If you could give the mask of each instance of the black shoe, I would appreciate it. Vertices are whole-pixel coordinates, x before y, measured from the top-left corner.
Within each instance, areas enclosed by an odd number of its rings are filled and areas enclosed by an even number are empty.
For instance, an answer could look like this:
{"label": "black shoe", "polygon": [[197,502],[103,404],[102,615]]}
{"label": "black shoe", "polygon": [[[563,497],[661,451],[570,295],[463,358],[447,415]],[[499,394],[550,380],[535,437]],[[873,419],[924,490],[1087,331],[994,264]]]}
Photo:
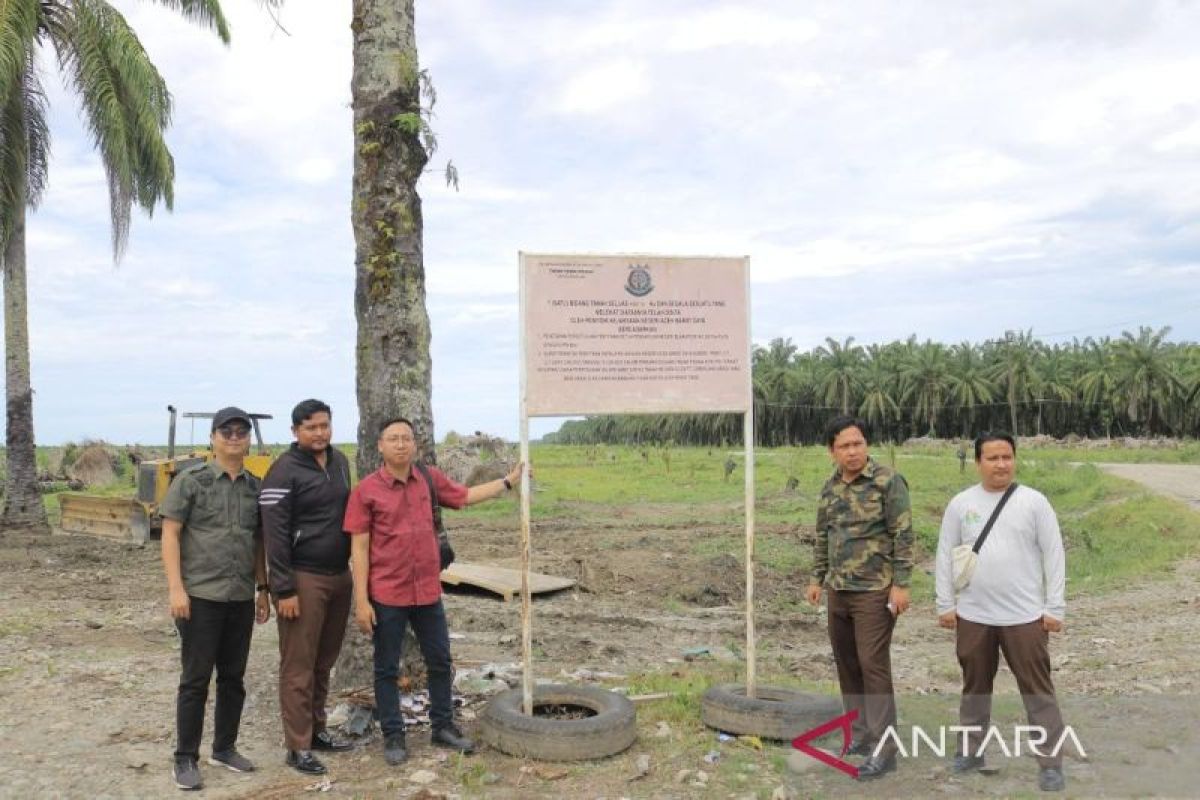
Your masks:
{"label": "black shoe", "polygon": [[327,771],[325,765],[312,754],[311,750],[289,750],[285,760],[285,764],[301,773],[313,775],[325,774]]}
{"label": "black shoe", "polygon": [[858,780],[863,781],[878,779],[891,772],[895,771],[897,767],[896,757],[894,755],[889,757],[871,757],[867,759],[859,769],[858,776]]}
{"label": "black shoe", "polygon": [[208,760],[209,764],[215,766],[223,766],[232,771],[240,773],[247,773],[255,770],[255,766],[249,759],[242,755],[235,749],[231,749],[224,751],[214,751]]}
{"label": "black shoe", "polygon": [[951,768],[951,772],[955,774],[961,774],[982,769],[985,765],[985,759],[983,755],[973,756],[957,754],[954,758]]}
{"label": "black shoe", "polygon": [[875,747],[875,743],[865,739],[858,739],[852,741],[843,755],[862,756],[871,756]]}
{"label": "black shoe", "polygon": [[384,756],[387,763],[392,766],[397,766],[404,763],[407,759],[408,755],[405,742],[405,737],[402,732],[401,734],[394,734],[386,737],[384,747]]}
{"label": "black shoe", "polygon": [[469,754],[475,752],[475,743],[465,737],[457,727],[452,724],[444,727],[434,729],[431,736],[431,743],[453,749],[464,754]]}
{"label": "black shoe", "polygon": [[338,752],[349,750],[353,748],[353,744],[344,740],[336,738],[325,729],[313,735],[311,743],[311,749],[315,751]]}
{"label": "black shoe", "polygon": [[1056,767],[1045,767],[1040,770],[1038,782],[1039,789],[1046,792],[1061,791],[1065,788],[1065,778],[1061,769]]}
{"label": "black shoe", "polygon": [[183,790],[198,790],[202,788],[202,781],[198,766],[197,759],[189,756],[176,756],[174,761],[173,776],[176,786]]}

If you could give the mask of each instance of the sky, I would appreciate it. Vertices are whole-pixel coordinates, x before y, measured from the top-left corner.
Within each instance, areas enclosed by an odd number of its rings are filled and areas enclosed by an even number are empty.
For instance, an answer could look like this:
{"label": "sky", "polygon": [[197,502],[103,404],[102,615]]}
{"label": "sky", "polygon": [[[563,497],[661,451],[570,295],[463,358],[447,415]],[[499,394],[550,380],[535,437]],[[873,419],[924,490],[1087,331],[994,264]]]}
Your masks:
{"label": "sky", "polygon": [[[417,49],[438,90],[434,123],[440,146],[421,185],[436,433],[481,431],[514,439],[518,430],[518,252],[631,252],[750,256],[752,339],[789,338],[802,349],[852,336],[862,344],[905,338],[980,342],[1020,328],[1052,343],[1170,325],[1174,340],[1200,341],[1200,6],[1180,0],[1015,0],[1003,3],[885,0],[559,0],[417,0]],[[35,435],[43,445],[88,438],[155,444],[166,440],[166,405],[207,412],[231,403],[276,417],[263,425],[268,441],[287,441],[290,407],[316,396],[334,407],[335,440],[355,439],[354,347],[350,0],[290,0],[273,18],[251,0],[225,0],[234,38],[230,46],[149,1],[116,0],[170,86],[176,112],[167,138],[176,162],[175,211],[135,216],[125,258],[112,263],[106,184],[74,97],[61,85],[51,53],[42,53],[53,137],[49,190],[27,229]],[[460,190],[446,187],[439,174],[449,158],[460,170]],[[206,430],[183,425],[182,441],[204,441]],[[539,420],[534,435],[558,424]]]}

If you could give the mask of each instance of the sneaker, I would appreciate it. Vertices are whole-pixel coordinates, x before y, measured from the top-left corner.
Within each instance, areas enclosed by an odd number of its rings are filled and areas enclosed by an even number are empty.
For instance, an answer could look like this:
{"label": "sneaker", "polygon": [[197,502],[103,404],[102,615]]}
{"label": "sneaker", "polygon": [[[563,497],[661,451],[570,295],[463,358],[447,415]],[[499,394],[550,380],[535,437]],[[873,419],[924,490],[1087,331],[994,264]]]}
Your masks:
{"label": "sneaker", "polygon": [[972,771],[983,769],[985,766],[985,759],[983,755],[973,756],[957,754],[954,758],[951,768],[952,774],[961,774]]}
{"label": "sneaker", "polygon": [[433,744],[453,749],[464,754],[474,753],[476,747],[473,741],[465,737],[455,725],[451,724],[446,726],[434,729],[431,735],[431,740]]}
{"label": "sneaker", "polygon": [[325,774],[327,770],[324,764],[314,756],[311,750],[288,750],[285,761],[286,765],[304,774],[315,775]]}
{"label": "sneaker", "polygon": [[888,757],[873,756],[867,759],[859,769],[858,776],[858,781],[868,781],[878,779],[889,773],[895,771],[897,766],[897,759],[895,755]]}
{"label": "sneaker", "polygon": [[198,766],[197,759],[189,756],[176,756],[174,761],[173,774],[175,785],[182,790],[198,790],[202,788],[202,781]]}
{"label": "sneaker", "polygon": [[1046,767],[1040,769],[1038,783],[1039,790],[1046,792],[1061,791],[1065,788],[1065,778],[1061,769],[1056,767]]}
{"label": "sneaker", "polygon": [[311,749],[315,751],[338,752],[349,750],[353,748],[353,744],[344,740],[336,738],[326,730],[322,730],[312,736]]}
{"label": "sneaker", "polygon": [[395,734],[386,737],[384,747],[384,756],[387,763],[392,766],[397,766],[405,762],[408,756],[405,741],[405,737],[403,733]]}
{"label": "sneaker", "polygon": [[242,755],[235,749],[218,752],[214,751],[208,760],[209,764],[215,766],[223,766],[234,772],[243,773],[251,772],[255,770],[255,766],[249,759]]}

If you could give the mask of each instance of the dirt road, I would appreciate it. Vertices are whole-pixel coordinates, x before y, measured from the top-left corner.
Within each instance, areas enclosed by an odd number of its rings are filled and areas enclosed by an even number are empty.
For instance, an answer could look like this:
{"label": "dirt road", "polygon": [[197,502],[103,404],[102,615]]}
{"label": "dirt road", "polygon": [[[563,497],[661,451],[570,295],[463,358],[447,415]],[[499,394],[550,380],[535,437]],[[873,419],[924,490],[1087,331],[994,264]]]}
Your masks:
{"label": "dirt road", "polygon": [[1140,483],[1154,491],[1190,504],[1194,508],[1200,509],[1200,465],[1166,464],[1130,464],[1100,463],[1095,465],[1113,475]]}

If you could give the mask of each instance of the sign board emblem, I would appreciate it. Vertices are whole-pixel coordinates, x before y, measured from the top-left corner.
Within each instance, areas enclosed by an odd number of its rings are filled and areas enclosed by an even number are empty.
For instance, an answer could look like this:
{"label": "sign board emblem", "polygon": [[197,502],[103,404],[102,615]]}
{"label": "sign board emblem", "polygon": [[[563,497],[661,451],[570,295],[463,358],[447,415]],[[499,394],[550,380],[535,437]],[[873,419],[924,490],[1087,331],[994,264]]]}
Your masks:
{"label": "sign board emblem", "polygon": [[629,272],[625,288],[628,293],[636,297],[642,297],[648,295],[654,288],[650,274],[646,265],[633,265]]}

